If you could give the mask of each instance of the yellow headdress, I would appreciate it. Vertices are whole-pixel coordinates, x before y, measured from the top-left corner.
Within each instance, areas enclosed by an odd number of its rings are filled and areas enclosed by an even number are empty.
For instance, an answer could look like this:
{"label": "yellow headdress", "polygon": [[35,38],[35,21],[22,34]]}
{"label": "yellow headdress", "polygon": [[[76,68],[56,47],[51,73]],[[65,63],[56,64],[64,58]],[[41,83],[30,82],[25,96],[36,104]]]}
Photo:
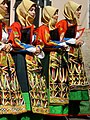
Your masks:
{"label": "yellow headdress", "polygon": [[18,6],[16,10],[16,12],[18,16],[19,21],[20,21],[23,26],[28,26],[32,24],[34,20],[34,19],[28,12],[30,8],[34,5],[36,6],[37,5],[33,2],[29,0],[22,0],[22,1]]}
{"label": "yellow headdress", "polygon": [[55,25],[56,21],[52,18],[56,11],[58,11],[58,9],[54,7],[50,6],[45,6],[43,9],[42,21],[43,23],[48,25],[50,30],[54,29],[55,27]]}
{"label": "yellow headdress", "polygon": [[68,1],[64,6],[63,14],[66,19],[73,21],[75,20],[76,23],[79,24],[79,20],[75,14],[75,11],[80,7],[82,7],[82,5],[78,4],[73,1]]}
{"label": "yellow headdress", "polygon": [[[4,17],[6,13],[7,12],[3,9],[2,8],[1,6],[0,9],[0,19],[1,21]],[[4,0],[0,0],[0,5],[1,5]]]}
{"label": "yellow headdress", "polygon": [[0,5],[3,1],[5,0],[0,0]]}

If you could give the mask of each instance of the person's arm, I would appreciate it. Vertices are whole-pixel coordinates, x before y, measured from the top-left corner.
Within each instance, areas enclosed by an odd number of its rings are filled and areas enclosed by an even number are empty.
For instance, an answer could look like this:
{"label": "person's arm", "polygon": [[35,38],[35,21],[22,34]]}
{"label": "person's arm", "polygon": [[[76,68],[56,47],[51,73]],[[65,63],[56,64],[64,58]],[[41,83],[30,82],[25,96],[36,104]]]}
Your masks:
{"label": "person's arm", "polygon": [[48,46],[46,47],[55,46],[57,45],[55,42],[51,41],[50,35],[48,27],[44,26],[42,26],[38,28],[36,34],[36,44],[43,46],[41,47]]}
{"label": "person's arm", "polygon": [[21,25],[17,22],[14,23],[14,25],[13,23],[9,29],[9,41],[12,45],[14,50],[18,52],[19,51],[23,52],[27,51],[35,53],[36,51],[36,47],[32,45],[23,43],[21,41]]}
{"label": "person's arm", "polygon": [[76,44],[76,38],[65,38],[65,34],[68,28],[68,25],[66,20],[62,20],[60,21],[56,24],[56,28],[58,28],[58,31],[60,36],[60,40],[61,42],[65,42],[67,44],[73,44],[71,45]]}
{"label": "person's arm", "polygon": [[60,41],[63,42],[64,37],[67,30],[67,24],[66,20],[62,20],[57,23],[56,24],[56,28],[58,28],[59,35],[60,37]]}

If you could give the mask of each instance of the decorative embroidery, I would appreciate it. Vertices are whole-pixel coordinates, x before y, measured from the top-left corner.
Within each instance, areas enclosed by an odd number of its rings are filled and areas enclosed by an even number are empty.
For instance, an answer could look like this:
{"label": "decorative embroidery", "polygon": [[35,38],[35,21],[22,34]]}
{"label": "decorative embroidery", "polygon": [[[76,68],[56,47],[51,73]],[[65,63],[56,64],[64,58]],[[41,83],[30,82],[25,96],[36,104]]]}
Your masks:
{"label": "decorative embroidery", "polygon": [[70,89],[73,90],[84,90],[88,89],[89,85],[88,86],[88,81],[86,75],[84,67],[84,65],[82,57],[81,48],[79,47],[74,48],[76,47],[72,47],[73,51],[72,54],[70,51],[69,54],[69,79]]}
{"label": "decorative embroidery", "polygon": [[50,104],[56,104],[54,105],[60,104],[58,105],[62,104],[60,105],[68,104],[69,102],[68,96],[69,92],[68,81],[68,72],[67,61],[63,58],[65,58],[65,52],[62,50],[58,51],[60,52],[50,52],[50,60],[49,73],[50,79],[49,77],[50,92]]}
{"label": "decorative embroidery", "polygon": [[42,68],[41,64],[40,59],[35,56],[29,56],[31,55],[27,56],[29,55],[26,56],[27,68],[28,76],[29,84],[30,92],[31,102],[32,112],[37,113],[48,114],[49,112],[48,97],[47,93],[48,95],[47,91],[46,82],[45,76],[43,76],[42,72]]}
{"label": "decorative embroidery", "polygon": [[1,51],[0,54],[0,114],[18,114],[24,112],[26,112],[25,104],[23,98],[21,94],[20,85],[19,87],[18,81],[16,75],[15,69],[14,67],[14,63],[12,58],[10,54],[3,51]]}
{"label": "decorative embroidery", "polygon": [[14,36],[18,38],[20,37],[19,33],[17,31],[15,32],[14,30]]}

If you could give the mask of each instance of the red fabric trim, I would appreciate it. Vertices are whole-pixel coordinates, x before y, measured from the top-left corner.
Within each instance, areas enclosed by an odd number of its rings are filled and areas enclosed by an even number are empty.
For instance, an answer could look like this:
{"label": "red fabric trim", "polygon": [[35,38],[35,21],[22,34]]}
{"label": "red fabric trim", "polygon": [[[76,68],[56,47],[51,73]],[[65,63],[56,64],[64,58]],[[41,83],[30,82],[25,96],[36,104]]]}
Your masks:
{"label": "red fabric trim", "polygon": [[74,114],[46,114],[49,116],[65,116],[69,117],[76,116],[76,117],[81,116],[90,116],[90,114],[76,114],[78,115]]}
{"label": "red fabric trim", "polygon": [[32,44],[32,37],[34,33],[34,25],[25,27],[21,28],[24,29],[30,28],[30,44]]}
{"label": "red fabric trim", "polygon": [[30,35],[30,44],[32,44],[32,38],[34,30],[34,25],[31,26]]}
{"label": "red fabric trim", "polygon": [[79,39],[81,37],[84,32],[85,28],[80,28],[82,29],[77,30],[77,32],[81,32],[80,36],[76,39]]}
{"label": "red fabric trim", "polygon": [[2,23],[0,23],[0,42],[2,38]]}

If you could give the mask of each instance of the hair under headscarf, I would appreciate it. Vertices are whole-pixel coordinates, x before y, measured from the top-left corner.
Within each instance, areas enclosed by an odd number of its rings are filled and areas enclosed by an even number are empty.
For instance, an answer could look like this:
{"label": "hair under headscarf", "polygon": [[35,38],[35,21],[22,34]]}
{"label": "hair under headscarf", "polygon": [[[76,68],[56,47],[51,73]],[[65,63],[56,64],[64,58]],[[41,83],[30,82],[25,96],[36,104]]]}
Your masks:
{"label": "hair under headscarf", "polygon": [[52,18],[56,11],[58,11],[58,9],[54,7],[50,6],[45,6],[43,9],[42,21],[43,23],[48,25],[50,30],[56,29],[55,28],[55,26],[54,26],[56,22],[53,18]]}
{"label": "hair under headscarf", "polygon": [[[6,13],[7,12],[3,9],[2,8],[1,6],[0,9],[0,19],[1,21],[4,17]],[[4,0],[0,0],[0,5],[1,5]]]}
{"label": "hair under headscarf", "polygon": [[34,18],[28,13],[29,9],[34,5],[35,6],[37,5],[33,2],[29,0],[22,0],[22,1],[18,6],[16,10],[17,16],[18,14],[18,19],[21,23],[23,26],[28,26],[32,24],[34,20]]}
{"label": "hair under headscarf", "polygon": [[78,4],[73,1],[68,1],[64,6],[63,14],[66,19],[76,22],[78,25],[80,21],[79,20],[75,14],[76,10],[80,7],[81,9],[82,5]]}

